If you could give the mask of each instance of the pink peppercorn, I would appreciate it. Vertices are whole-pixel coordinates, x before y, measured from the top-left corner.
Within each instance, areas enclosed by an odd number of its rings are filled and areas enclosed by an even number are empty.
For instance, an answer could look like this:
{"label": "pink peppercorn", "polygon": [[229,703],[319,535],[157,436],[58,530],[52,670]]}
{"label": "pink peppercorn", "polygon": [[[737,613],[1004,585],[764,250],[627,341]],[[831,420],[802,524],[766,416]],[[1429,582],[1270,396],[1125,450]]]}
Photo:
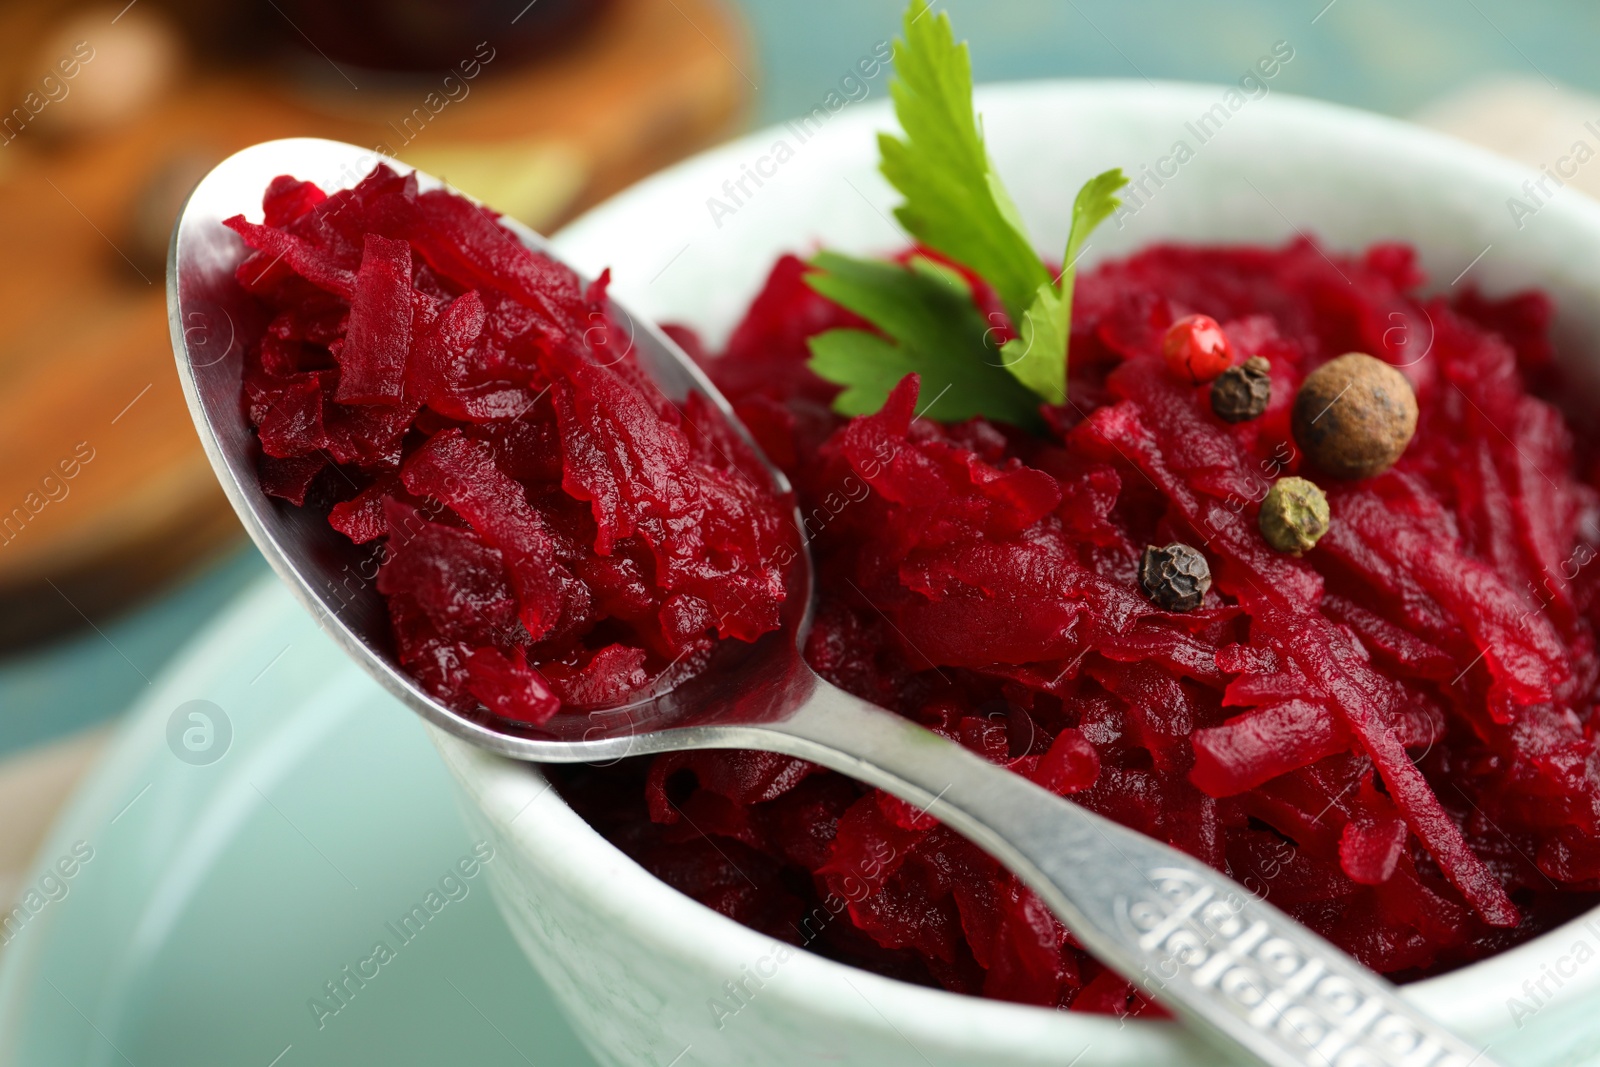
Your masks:
{"label": "pink peppercorn", "polygon": [[1174,373],[1192,384],[1199,385],[1214,379],[1235,362],[1233,348],[1219,324],[1208,315],[1195,314],[1181,317],[1169,327],[1163,339],[1163,356]]}

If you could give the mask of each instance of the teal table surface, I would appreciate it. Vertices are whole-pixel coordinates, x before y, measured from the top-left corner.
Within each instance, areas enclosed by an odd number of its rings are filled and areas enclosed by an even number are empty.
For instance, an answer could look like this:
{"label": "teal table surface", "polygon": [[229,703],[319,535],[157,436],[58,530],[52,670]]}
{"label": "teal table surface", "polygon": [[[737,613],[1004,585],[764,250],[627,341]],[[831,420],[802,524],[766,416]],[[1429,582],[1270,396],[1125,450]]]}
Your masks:
{"label": "teal table surface", "polygon": [[[1279,40],[1292,46],[1295,57],[1272,82],[1272,90],[1317,97],[1402,116],[1451,91],[1492,75],[1534,78],[1579,90],[1600,91],[1600,71],[1592,61],[1592,43],[1600,26],[1600,6],[1577,0],[1220,0],[937,0],[934,9],[949,11],[958,36],[971,40],[975,78],[988,81],[1048,77],[1121,77],[1233,83]],[[749,0],[743,5],[753,26],[761,66],[750,75],[757,84],[758,114],[765,121],[778,121],[806,111],[823,99],[875,44],[896,34],[903,0]],[[868,87],[873,97],[886,92],[882,77]]]}
{"label": "teal table surface", "polygon": [[[1273,80],[1270,88],[1402,115],[1475,82],[1498,74],[1600,92],[1600,71],[1589,52],[1600,31],[1600,6],[1578,0],[1230,0],[1226,2],[1170,0],[952,0],[936,5],[950,12],[959,35],[970,38],[978,80],[1084,76],[1235,82],[1278,42],[1286,42],[1294,56]],[[264,566],[258,556],[245,549],[121,618],[93,620],[99,628],[0,662],[0,755],[61,736],[115,715],[146,687],[167,660]],[[742,5],[753,34],[756,61],[746,73],[755,87],[753,115],[757,122],[781,121],[823,104],[831,91],[857,100],[884,96],[888,73],[861,80],[857,65],[896,34],[902,0],[746,0]]]}

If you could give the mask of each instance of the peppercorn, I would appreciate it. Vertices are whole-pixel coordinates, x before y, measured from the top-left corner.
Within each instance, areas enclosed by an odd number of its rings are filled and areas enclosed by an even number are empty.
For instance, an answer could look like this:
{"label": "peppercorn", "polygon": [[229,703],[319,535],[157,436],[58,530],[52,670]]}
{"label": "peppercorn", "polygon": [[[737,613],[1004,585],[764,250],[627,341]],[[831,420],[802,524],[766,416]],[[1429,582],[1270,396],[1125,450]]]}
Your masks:
{"label": "peppercorn", "polygon": [[1239,423],[1259,417],[1267,408],[1271,395],[1270,363],[1262,356],[1252,356],[1244,364],[1228,368],[1213,382],[1210,392],[1210,401],[1213,412],[1220,418],[1231,423]]}
{"label": "peppercorn", "polygon": [[1173,373],[1191,385],[1198,385],[1213,380],[1233,362],[1234,351],[1226,334],[1213,318],[1200,314],[1192,314],[1176,320],[1165,332],[1162,343],[1163,357]]}
{"label": "peppercorn", "polygon": [[1312,548],[1329,528],[1330,512],[1325,494],[1317,485],[1303,478],[1290,476],[1280,479],[1268,492],[1262,503],[1259,515],[1259,526],[1264,537],[1274,549],[1297,556]]}
{"label": "peppercorn", "polygon": [[1330,361],[1308,375],[1294,400],[1292,422],[1295,439],[1320,469],[1335,477],[1349,479],[1367,478],[1384,472],[1402,456],[1416,429],[1418,417],[1417,400],[1407,379],[1392,366],[1364,353],[1348,353]]}
{"label": "peppercorn", "polygon": [[1197,549],[1182,543],[1173,543],[1163,547],[1147,546],[1142,557],[1139,572],[1140,584],[1152,600],[1163,609],[1175,612],[1188,612],[1200,607],[1212,583],[1208,562]]}

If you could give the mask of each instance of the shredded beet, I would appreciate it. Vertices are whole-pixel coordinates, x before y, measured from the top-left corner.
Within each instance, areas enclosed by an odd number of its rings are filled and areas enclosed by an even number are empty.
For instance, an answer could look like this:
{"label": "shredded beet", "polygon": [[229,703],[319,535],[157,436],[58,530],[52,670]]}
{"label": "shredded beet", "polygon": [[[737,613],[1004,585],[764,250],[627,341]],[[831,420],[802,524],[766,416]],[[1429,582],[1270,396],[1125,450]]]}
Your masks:
{"label": "shredded beet", "polygon": [[[1423,298],[1412,251],[1394,244],[1340,257],[1303,240],[1280,249],[1157,247],[1077,280],[1068,404],[1045,411],[1042,436],[981,420],[946,426],[915,415],[921,382],[908,375],[877,414],[846,421],[828,409],[835,388],[807,370],[809,336],[864,323],[811,291],[801,261],[785,256],[720,356],[710,357],[690,330],[672,331],[717,380],[765,451],[795,483],[820,596],[804,654],[825,677],[1063,795],[1220,868],[1381,972],[1403,980],[1450,969],[1522,941],[1600,900],[1600,762],[1594,746],[1600,463],[1546,398],[1558,390],[1543,296]],[[776,561],[793,535],[756,459],[706,403],[670,404],[635,367],[597,284],[525,249],[481,208],[380,167],[353,190],[330,195],[286,177],[266,191],[264,225],[229,220],[253,251],[237,275],[270,311],[270,325],[247,355],[244,389],[268,493],[315,508],[355,544],[383,543],[376,585],[387,601],[402,665],[453,708],[538,726],[562,709],[597,709],[704,665],[718,641],[751,641],[777,627],[784,586]],[[1015,1001],[1123,1014],[1156,1010],[1085,952],[1034,895],[977,848],[904,802],[802,761],[763,753],[693,752],[552,772],[577,811],[671,886],[765,933],[903,979]],[[1289,425],[1294,392],[1309,371],[1350,350],[1400,365],[1415,388],[1421,421],[1401,462],[1375,478],[1324,479],[1332,526],[1302,558],[1272,550],[1258,529],[1258,506],[1279,476],[1306,474]],[[1172,374],[1161,354],[1169,326],[1190,314],[1214,318],[1235,361],[1264,356],[1272,384],[1266,411],[1232,424],[1213,414],[1208,389]],[[1203,553],[1213,579],[1195,611],[1165,612],[1140,587],[1143,549],[1177,542]]]}
{"label": "shredded beet", "polygon": [[[801,261],[782,259],[724,354],[704,361],[766,450],[794,480],[819,574],[820,605],[805,653],[823,675],[1057,792],[1224,870],[1379,971],[1403,980],[1446,970],[1515,944],[1596,903],[1600,873],[1600,764],[1593,741],[1600,601],[1592,559],[1600,528],[1594,466],[1557,411],[1524,383],[1552,383],[1544,297],[1424,299],[1411,250],[1391,244],[1343,258],[1302,240],[1281,249],[1157,247],[1077,280],[1068,406],[1048,412],[1048,439],[980,420],[948,427],[913,417],[920,383],[908,377],[878,414],[847,422],[825,411],[831,388],[805,371],[806,336],[854,321],[803,286]],[[671,884],[761,931],[888,974],[1006,1000],[1120,1014],[1151,1010],[1127,984],[1084,953],[1027,889],[969,843],[885,794],[783,757],[708,752],[658,757],[635,766],[560,772],[565,795],[603,832]],[[1326,477],[1332,530],[1302,559],[1272,551],[1256,527],[1258,505],[1279,475],[1306,474],[1288,420],[1298,382],[1327,359],[1357,349],[1403,367],[1419,398],[1422,425],[1400,464],[1377,478],[1341,483]],[[1261,417],[1231,425],[1213,415],[1207,394],[1164,366],[1161,343],[1171,323],[1194,313],[1217,319],[1237,353],[1270,360],[1271,402]],[[1205,553],[1216,583],[1198,611],[1168,614],[1141,593],[1137,572],[1143,546],[1183,542]]]}
{"label": "shredded beet", "polygon": [[253,250],[236,275],[272,315],[264,336],[247,352],[244,401],[261,440],[264,490],[295,503],[325,506],[332,525],[358,544],[384,543],[375,585],[388,604],[400,663],[446,704],[513,722],[542,725],[561,709],[611,706],[657,681],[696,670],[722,638],[749,642],[778,627],[790,523],[759,462],[715,410],[696,396],[680,409],[635,367],[626,335],[608,316],[604,277],[587,289],[568,268],[526,248],[487,212],[446,190],[419,192],[416,181],[381,165],[353,189],[326,196],[314,186],[282,176],[267,190],[263,225],[227,220]]}

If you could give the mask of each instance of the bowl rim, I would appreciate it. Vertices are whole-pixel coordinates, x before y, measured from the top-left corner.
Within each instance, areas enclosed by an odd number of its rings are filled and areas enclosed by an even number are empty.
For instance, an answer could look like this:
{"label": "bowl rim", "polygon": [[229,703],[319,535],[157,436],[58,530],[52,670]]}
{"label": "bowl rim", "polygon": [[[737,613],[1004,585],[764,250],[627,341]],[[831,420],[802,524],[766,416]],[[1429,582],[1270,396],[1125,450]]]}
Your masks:
{"label": "bowl rim", "polygon": [[[618,914],[670,914],[678,921],[641,923],[635,931],[687,955],[753,959],[769,948],[773,941],[660,882],[598,834],[551,790],[539,769],[471,750],[455,739],[435,734],[449,764],[486,812],[527,851],[571,864],[582,858],[614,875],[618,867],[634,875],[625,881],[584,880],[584,892],[622,895],[635,910]],[[838,1000],[819,991],[842,977],[866,983],[881,1021],[939,1042],[966,1048],[975,1026],[984,1034],[984,1048],[992,1053],[1039,1051],[1037,1042],[1088,1041],[1150,1042],[1149,1053],[1172,1052],[1175,1027],[1169,1021],[1125,1020],[1010,1003],[911,984],[806,952],[797,954],[793,978],[776,994],[820,1015],[841,1010]],[[1497,972],[1538,975],[1540,961],[1554,958],[1581,930],[1600,935],[1600,906],[1515,947],[1445,974],[1406,985],[1404,994],[1427,1012],[1470,1035],[1506,1029],[1505,1003]],[[1396,118],[1276,91],[1254,106],[1261,113],[1280,112],[1280,120],[1314,124],[1330,138],[1357,136],[1410,152],[1433,154],[1513,190],[1535,171],[1477,146]],[[583,271],[599,269],[573,247],[590,244],[625,216],[643,217],[668,190],[707,177],[722,178],[788,128],[774,123],[657,172],[591,208],[552,237],[552,245]],[[1183,109],[1214,102],[1228,86],[1206,83],[1109,79],[1042,79],[981,85],[977,91],[980,110],[1015,107],[1045,96],[1112,93],[1140,103]],[[852,156],[866,149],[838,149],[849,137],[870,145],[870,131],[890,128],[888,101],[869,101],[836,118],[816,136],[834,145],[834,155]],[[1600,236],[1600,205],[1574,190],[1547,205],[1556,222],[1582,222],[1583,228]],[[1600,994],[1600,966],[1567,983],[1546,1006]],[[543,818],[511,827],[508,820],[544,791],[553,793]],[[620,277],[614,287],[625,294],[634,284]],[[879,1003],[896,1009],[894,1015],[881,1015]],[[1021,1042],[1003,1036],[1023,1034]]]}

